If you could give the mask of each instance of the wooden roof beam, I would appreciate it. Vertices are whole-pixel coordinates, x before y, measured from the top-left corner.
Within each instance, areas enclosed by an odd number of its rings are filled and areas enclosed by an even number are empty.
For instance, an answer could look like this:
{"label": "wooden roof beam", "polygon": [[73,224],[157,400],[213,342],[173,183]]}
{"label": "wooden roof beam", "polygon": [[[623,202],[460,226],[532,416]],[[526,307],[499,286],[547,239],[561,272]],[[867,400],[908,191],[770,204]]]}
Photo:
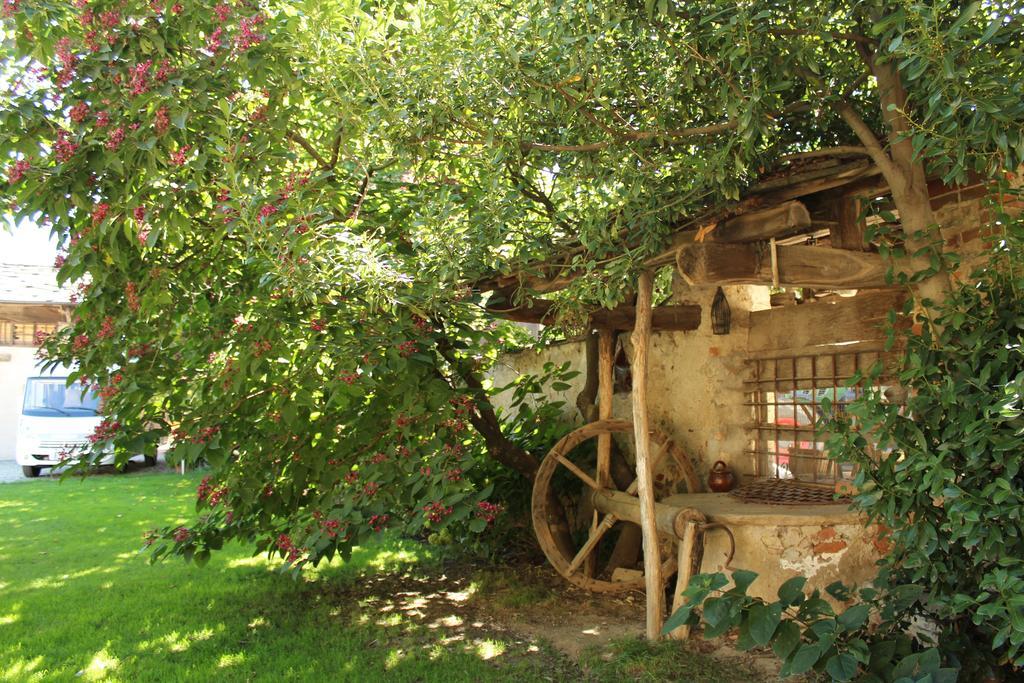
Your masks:
{"label": "wooden roof beam", "polygon": [[778,286],[844,289],[886,288],[891,286],[886,280],[888,263],[878,254],[822,247],[798,245],[777,247],[776,269],[773,269],[771,251],[765,243],[737,244],[700,243],[682,247],[677,251],[676,260],[680,275],[692,285],[754,284],[771,285],[775,279],[773,271],[777,269]]}
{"label": "wooden roof beam", "polygon": [[[689,331],[697,329],[700,325],[702,312],[700,305],[669,305],[653,308],[652,326],[655,331]],[[487,308],[493,315],[517,322],[548,324],[556,322],[552,302],[536,298],[529,307],[523,306],[510,309]],[[613,309],[598,309],[590,314],[589,321],[592,328],[625,331],[632,330],[635,324],[636,312],[634,305],[621,305]]]}
{"label": "wooden roof beam", "polygon": [[[748,242],[795,234],[813,227],[807,207],[799,201],[788,201],[781,204],[747,212],[722,221],[704,237],[706,241],[723,242]],[[554,262],[534,266],[537,272],[531,273],[523,271],[478,281],[472,286],[482,292],[506,289],[516,289],[520,287],[539,293],[555,292],[565,288],[583,271],[576,272],[568,271],[569,265]],[[670,244],[664,251],[645,262],[645,268],[658,267],[672,263],[674,255],[679,247],[693,242],[699,230],[690,229],[676,233]],[[545,268],[559,273],[553,277],[540,274]]]}

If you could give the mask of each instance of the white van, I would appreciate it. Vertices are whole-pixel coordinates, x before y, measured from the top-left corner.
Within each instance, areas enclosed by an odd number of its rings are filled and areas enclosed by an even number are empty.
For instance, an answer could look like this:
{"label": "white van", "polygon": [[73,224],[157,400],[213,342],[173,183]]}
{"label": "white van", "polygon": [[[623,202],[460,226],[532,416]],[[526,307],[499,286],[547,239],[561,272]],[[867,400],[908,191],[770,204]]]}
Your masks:
{"label": "white van", "polygon": [[[92,389],[78,385],[67,386],[68,377],[65,373],[55,369],[55,374],[27,377],[23,405],[19,421],[16,449],[16,462],[21,465],[25,477],[38,477],[43,467],[57,466],[62,459],[62,453],[90,445],[89,437],[104,418],[99,414],[100,403],[99,397]],[[102,459],[100,464],[109,464],[115,460],[112,452]],[[146,457],[147,464],[155,464],[155,459]]]}

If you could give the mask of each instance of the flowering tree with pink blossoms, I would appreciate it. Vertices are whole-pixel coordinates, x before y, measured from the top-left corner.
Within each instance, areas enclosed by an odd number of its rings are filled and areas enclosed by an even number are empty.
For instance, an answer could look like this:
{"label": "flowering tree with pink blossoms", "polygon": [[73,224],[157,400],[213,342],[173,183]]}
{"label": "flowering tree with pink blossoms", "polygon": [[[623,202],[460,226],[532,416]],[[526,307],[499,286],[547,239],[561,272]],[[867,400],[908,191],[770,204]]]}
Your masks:
{"label": "flowering tree with pink blossoms", "polygon": [[[639,263],[662,248],[668,235],[705,206],[730,201],[784,154],[836,147],[872,159],[892,187],[916,264],[932,270],[916,283],[919,295],[936,298],[947,289],[942,264],[919,250],[938,235],[923,180],[928,172],[954,182],[970,172],[996,177],[1024,158],[1020,15],[1013,3],[928,6],[899,3],[551,2],[540,0],[397,3],[387,1],[1,0],[0,77],[8,95],[0,106],[0,192],[12,217],[46,223],[62,241],[59,278],[80,284],[74,323],[44,343],[49,358],[77,362],[76,380],[101,392],[107,416],[85,461],[113,445],[121,455],[153,452],[161,438],[173,439],[172,459],[210,464],[194,523],[154,535],[154,552],[204,560],[227,539],[251,540],[298,566],[344,550],[387,527],[412,531],[460,522],[481,531],[495,520],[489,462],[529,476],[537,465],[542,425],[527,411],[504,424],[489,401],[485,370],[514,330],[483,315],[484,293],[465,285],[560,254],[538,275],[572,280],[554,300],[569,319],[579,307],[616,304],[629,293]],[[502,294],[516,304],[528,293],[511,283]]]}

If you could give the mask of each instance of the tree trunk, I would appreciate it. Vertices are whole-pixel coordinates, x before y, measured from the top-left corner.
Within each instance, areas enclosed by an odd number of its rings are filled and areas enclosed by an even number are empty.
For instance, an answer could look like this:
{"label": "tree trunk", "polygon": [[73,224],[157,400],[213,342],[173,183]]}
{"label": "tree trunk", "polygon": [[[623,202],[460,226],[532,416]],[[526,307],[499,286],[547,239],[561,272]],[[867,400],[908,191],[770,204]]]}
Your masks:
{"label": "tree trunk", "polygon": [[501,430],[500,423],[485,391],[482,379],[477,372],[464,361],[458,358],[449,342],[445,340],[438,343],[438,352],[446,360],[462,382],[473,392],[473,410],[469,410],[469,422],[483,438],[488,450],[489,455],[500,463],[532,480],[539,465],[538,460],[531,454],[507,438]]}
{"label": "tree trunk", "polygon": [[[909,259],[909,273],[932,269],[932,260],[928,254],[913,256],[916,252],[937,243],[941,246],[941,234],[931,206],[924,163],[916,158],[910,136],[912,125],[907,115],[908,97],[895,64],[891,61],[880,64],[865,46],[857,45],[862,58],[877,79],[882,115],[888,129],[889,164],[878,164],[890,186],[894,203],[899,213]],[[936,273],[913,286],[918,299],[940,304],[950,292],[949,275],[941,265]]]}

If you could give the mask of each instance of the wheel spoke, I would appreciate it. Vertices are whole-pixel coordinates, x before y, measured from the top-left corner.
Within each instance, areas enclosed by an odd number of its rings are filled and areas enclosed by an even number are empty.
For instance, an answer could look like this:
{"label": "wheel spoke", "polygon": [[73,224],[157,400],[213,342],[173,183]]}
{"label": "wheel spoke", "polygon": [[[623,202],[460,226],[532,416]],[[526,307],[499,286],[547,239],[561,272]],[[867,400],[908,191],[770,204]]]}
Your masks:
{"label": "wheel spoke", "polygon": [[598,490],[600,488],[594,479],[564,456],[558,454],[557,460],[580,479],[589,487],[594,490]]}
{"label": "wheel spoke", "polygon": [[573,559],[569,566],[568,571],[569,574],[575,573],[594,549],[603,536],[619,519],[613,514],[609,513],[602,520],[591,532],[587,540]]}

